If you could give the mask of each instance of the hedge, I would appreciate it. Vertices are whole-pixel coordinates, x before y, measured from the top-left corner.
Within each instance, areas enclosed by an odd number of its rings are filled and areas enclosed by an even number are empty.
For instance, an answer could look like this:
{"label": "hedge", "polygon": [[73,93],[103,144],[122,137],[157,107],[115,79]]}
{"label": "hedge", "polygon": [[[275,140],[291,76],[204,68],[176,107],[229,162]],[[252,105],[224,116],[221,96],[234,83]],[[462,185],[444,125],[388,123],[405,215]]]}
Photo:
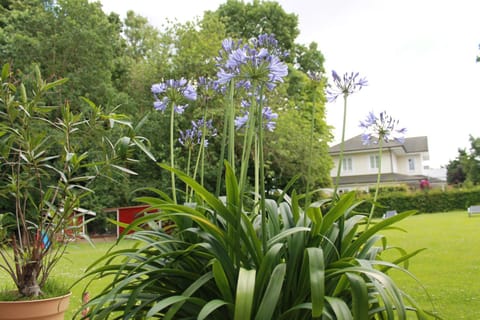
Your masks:
{"label": "hedge", "polygon": [[[386,211],[393,210],[400,212],[410,210],[416,210],[420,213],[447,212],[457,210],[465,210],[471,205],[475,205],[480,204],[480,189],[475,189],[463,190],[455,189],[446,191],[432,190],[426,192],[404,193],[390,193],[380,194],[377,199],[377,203],[374,215],[376,217],[381,217]],[[372,196],[360,196],[367,201],[357,208],[361,212],[370,212]]]}

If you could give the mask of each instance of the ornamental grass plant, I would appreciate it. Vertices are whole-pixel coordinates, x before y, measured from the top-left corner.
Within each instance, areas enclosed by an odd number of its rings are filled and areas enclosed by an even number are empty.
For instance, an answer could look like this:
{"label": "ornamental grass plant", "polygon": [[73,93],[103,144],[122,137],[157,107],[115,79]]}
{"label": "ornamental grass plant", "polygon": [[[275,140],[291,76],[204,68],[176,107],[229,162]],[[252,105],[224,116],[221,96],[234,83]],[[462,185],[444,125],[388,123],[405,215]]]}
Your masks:
{"label": "ornamental grass plant", "polygon": [[[91,265],[85,277],[93,279],[113,276],[113,281],[86,304],[89,319],[284,319],[405,319],[409,318],[426,319],[435,317],[423,309],[388,276],[391,269],[403,271],[406,262],[420,251],[407,252],[397,247],[389,247],[387,238],[379,233],[416,212],[407,211],[385,220],[371,222],[368,213],[357,210],[359,203],[353,192],[323,200],[305,201],[310,195],[299,195],[293,190],[280,190],[274,197],[264,186],[264,136],[275,117],[266,108],[267,98],[287,74],[288,69],[276,47],[276,39],[270,35],[262,35],[246,43],[227,39],[222,44],[222,50],[217,60],[219,69],[217,83],[225,96],[225,116],[223,138],[221,180],[223,195],[208,189],[196,179],[172,165],[160,164],[171,176],[173,182],[182,182],[193,195],[188,203],[181,203],[174,187],[170,193],[149,187],[150,195],[137,199],[158,212],[146,214],[130,225],[120,239],[135,239],[139,245],[134,248],[113,250]],[[156,104],[174,109],[180,107],[171,99],[160,96],[155,84]],[[341,79],[337,75],[334,79],[334,94],[347,96],[353,92],[351,87],[337,85]],[[361,87],[367,83],[353,74],[344,78]],[[240,95],[247,101],[241,108],[234,106]],[[174,223],[164,230],[159,226],[166,221]],[[392,252],[387,260],[382,257],[386,251]],[[235,159],[238,154],[240,158],[238,169]]]}

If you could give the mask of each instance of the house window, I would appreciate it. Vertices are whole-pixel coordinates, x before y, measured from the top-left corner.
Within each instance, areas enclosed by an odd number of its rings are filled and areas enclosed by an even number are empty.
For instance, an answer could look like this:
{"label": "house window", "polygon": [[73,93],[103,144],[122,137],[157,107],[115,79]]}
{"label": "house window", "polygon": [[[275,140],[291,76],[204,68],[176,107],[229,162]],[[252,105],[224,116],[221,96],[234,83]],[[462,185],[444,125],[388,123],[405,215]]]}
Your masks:
{"label": "house window", "polygon": [[342,167],[343,171],[352,171],[352,158],[348,157],[347,158],[343,158],[342,163]]}
{"label": "house window", "polygon": [[408,161],[408,167],[409,171],[415,171],[415,159],[411,158],[409,158]]}
{"label": "house window", "polygon": [[378,169],[379,167],[379,156],[377,155],[370,155],[370,169]]}

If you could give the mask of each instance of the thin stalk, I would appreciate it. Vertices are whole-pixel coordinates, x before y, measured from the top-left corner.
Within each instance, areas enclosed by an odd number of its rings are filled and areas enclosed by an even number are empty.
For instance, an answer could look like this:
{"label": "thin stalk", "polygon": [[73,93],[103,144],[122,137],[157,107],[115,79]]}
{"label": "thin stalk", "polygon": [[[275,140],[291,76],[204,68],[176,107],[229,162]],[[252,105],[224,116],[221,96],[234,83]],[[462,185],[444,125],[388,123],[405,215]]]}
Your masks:
{"label": "thin stalk", "polygon": [[305,206],[306,210],[309,206],[311,202],[310,187],[311,182],[310,181],[312,174],[311,175],[312,170],[313,160],[314,155],[313,152],[313,145],[315,125],[315,117],[316,109],[315,111],[316,97],[316,86],[314,86],[313,89],[313,93],[311,117],[310,137],[309,146],[309,158],[307,170],[306,196]]}
{"label": "thin stalk", "polygon": [[[175,110],[173,104],[171,107],[170,129],[170,166],[175,169],[174,152],[174,118]],[[176,205],[177,202],[176,196],[175,175],[173,171],[172,170],[171,175],[171,180],[172,194],[173,200]]]}
{"label": "thin stalk", "polygon": [[[347,103],[348,93],[344,93],[344,102],[343,119],[342,132],[340,148],[340,152],[336,179],[334,191],[333,196],[335,202],[338,198],[337,193],[341,173],[342,161],[343,163],[344,146],[346,126],[347,112]],[[341,254],[342,252],[342,245],[343,235],[344,229],[345,217],[343,214],[339,219],[339,224],[338,222],[339,230],[338,239],[336,244],[338,252]]]}
{"label": "thin stalk", "polygon": [[[190,175],[190,167],[192,151],[192,147],[189,147],[188,150],[187,164],[186,171],[187,175]],[[186,202],[190,202],[192,195],[189,196],[189,187],[187,183],[185,187],[185,192]],[[195,175],[194,178],[195,180]],[[193,193],[193,190],[192,191]]]}
{"label": "thin stalk", "polygon": [[[245,191],[247,182],[247,173],[249,165],[249,160],[251,152],[253,141],[255,134],[256,120],[257,104],[255,95],[253,95],[248,118],[246,125],[246,132],[244,138],[243,146],[242,151],[242,158],[239,183],[241,197],[243,200],[243,195]],[[252,84],[253,88],[255,86]]]}
{"label": "thin stalk", "polygon": [[383,143],[383,138],[381,135],[378,140],[379,150],[378,172],[377,175],[376,188],[372,205],[370,213],[368,219],[366,227],[366,231],[368,229],[371,222],[371,220],[373,216],[378,195],[379,188],[380,184],[381,174],[381,168],[383,149],[382,151]]}
{"label": "thin stalk", "polygon": [[224,118],[224,128],[223,128],[221,145],[220,154],[217,171],[216,191],[215,194],[218,197],[220,194],[223,168],[224,164],[223,163],[225,156],[225,150],[227,146],[227,134],[228,136],[228,160],[235,173],[234,153],[235,131],[234,125],[235,117],[234,106],[233,102],[234,92],[234,82],[232,79],[229,86],[229,90],[228,101],[226,107]]}
{"label": "thin stalk", "polygon": [[337,191],[338,189],[341,172],[342,165],[344,152],[344,148],[345,134],[346,129],[347,109],[347,103],[348,93],[344,93],[344,103],[343,118],[342,133],[340,147],[340,152],[337,171],[336,179],[333,196],[337,199]]}
{"label": "thin stalk", "polygon": [[[205,151],[206,129],[206,111],[205,109],[203,118],[204,120],[203,122],[202,135],[199,147],[199,153],[198,153],[194,169],[193,178],[194,179],[196,179],[197,172],[200,165],[200,183],[203,187],[204,185],[204,159]],[[190,198],[193,199],[193,188],[191,191]]]}
{"label": "thin stalk", "polygon": [[263,106],[263,94],[263,85],[260,88],[260,93],[259,102],[257,110],[258,132],[258,162],[257,166],[259,167],[259,181],[258,181],[260,196],[260,206],[261,220],[262,240],[263,252],[265,255],[268,249],[267,244],[267,221],[265,205],[265,187],[264,164],[264,150],[263,143],[264,137],[263,118],[263,114],[262,110]]}
{"label": "thin stalk", "polygon": [[[260,176],[259,178],[260,173],[259,148],[259,139],[258,135],[257,135],[254,142],[254,177],[255,181],[254,186],[254,199],[257,204],[260,199],[260,193],[259,186]],[[254,208],[254,214],[258,213],[259,209],[256,205]]]}
{"label": "thin stalk", "polygon": [[229,99],[228,97],[229,105],[228,107],[229,111],[229,119],[228,117],[229,125],[229,130],[228,139],[229,137],[228,146],[229,146],[228,151],[228,160],[232,168],[233,172],[235,172],[235,118],[234,95],[234,83],[233,79],[230,83],[229,92]]}

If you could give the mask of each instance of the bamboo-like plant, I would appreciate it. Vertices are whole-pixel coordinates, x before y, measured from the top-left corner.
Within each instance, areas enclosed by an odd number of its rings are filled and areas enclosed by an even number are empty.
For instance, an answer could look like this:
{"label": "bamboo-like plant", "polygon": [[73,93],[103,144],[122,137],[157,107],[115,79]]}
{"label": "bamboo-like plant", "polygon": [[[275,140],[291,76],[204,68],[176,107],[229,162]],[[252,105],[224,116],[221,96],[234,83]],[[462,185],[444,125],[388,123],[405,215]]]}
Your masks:
{"label": "bamboo-like plant", "polygon": [[[74,112],[68,104],[61,106],[51,106],[46,103],[48,93],[65,82],[66,78],[49,83],[43,80],[38,67],[35,68],[31,87],[27,87],[12,76],[9,65],[5,64],[2,69],[0,79],[0,194],[5,205],[0,207],[3,222],[9,220],[14,223],[4,223],[0,229],[0,270],[5,271],[13,281],[21,296],[36,297],[42,295],[42,288],[51,274],[53,269],[64,253],[70,238],[81,232],[75,216],[83,199],[91,193],[90,183],[108,167],[115,167],[125,173],[133,173],[119,164],[118,160],[125,161],[117,153],[118,148],[130,148],[134,145],[138,145],[148,153],[141,137],[123,136],[115,143],[106,135],[114,124],[125,126],[132,134],[133,130],[124,115],[103,113],[102,109],[86,98],[85,102],[89,109],[86,113]],[[93,156],[81,141],[90,136],[99,138],[103,143],[103,149],[95,151]]]}
{"label": "bamboo-like plant", "polygon": [[[223,42],[227,58],[219,73],[220,82],[231,88],[232,83],[246,83],[254,91],[247,116],[242,119],[245,130],[241,167],[238,173],[229,161],[225,161],[225,195],[219,197],[185,173],[171,166],[160,165],[193,190],[197,201],[197,206],[179,204],[166,193],[153,188],[148,189],[154,194],[137,199],[158,212],[139,218],[127,228],[126,232],[137,230],[133,234],[120,236],[137,241],[135,248],[112,251],[91,266],[85,277],[111,277],[112,281],[86,305],[89,319],[256,319],[260,320],[279,319],[357,319],[406,319],[411,315],[418,319],[428,319],[431,315],[418,306],[413,299],[399,288],[387,274],[390,269],[405,270],[402,265],[421,250],[410,253],[400,250],[392,262],[382,258],[382,253],[390,249],[386,238],[378,232],[412,215],[415,211],[408,211],[363,228],[368,219],[368,214],[356,212],[359,203],[352,192],[335,199],[314,202],[304,209],[300,206],[302,196],[284,193],[276,200],[267,198],[259,172],[259,195],[246,192],[248,161],[252,155],[257,167],[262,170],[263,90],[274,86],[285,74],[286,69],[276,55],[274,37],[264,35],[244,46],[234,45],[231,40]],[[172,221],[174,227],[167,232],[157,227],[159,221]],[[149,225],[154,227],[142,230],[141,225]],[[226,137],[223,141],[231,141],[232,137]]]}

